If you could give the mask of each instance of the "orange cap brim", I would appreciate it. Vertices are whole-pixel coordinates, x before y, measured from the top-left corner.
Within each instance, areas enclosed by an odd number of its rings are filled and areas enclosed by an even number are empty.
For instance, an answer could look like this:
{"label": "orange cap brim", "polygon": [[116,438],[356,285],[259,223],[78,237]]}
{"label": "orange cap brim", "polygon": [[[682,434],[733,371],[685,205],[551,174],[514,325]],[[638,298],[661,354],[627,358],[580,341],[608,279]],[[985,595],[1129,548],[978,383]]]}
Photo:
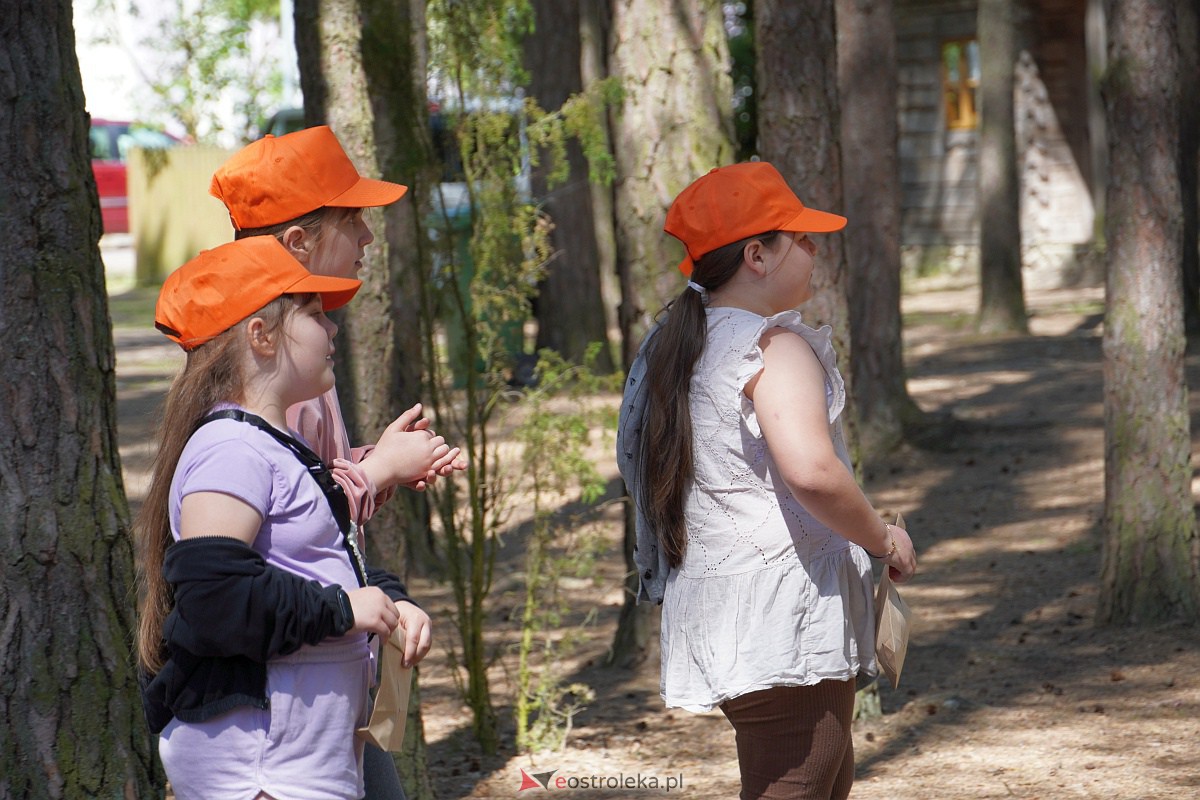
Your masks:
{"label": "orange cap brim", "polygon": [[324,311],[331,311],[346,305],[356,294],[361,286],[361,280],[310,274],[288,288],[285,294],[319,294],[322,300],[322,307]]}
{"label": "orange cap brim", "polygon": [[361,178],[355,184],[341,194],[325,203],[326,206],[344,208],[363,208],[387,206],[397,201],[407,193],[408,187],[403,185],[386,181],[365,178]]}
{"label": "orange cap brim", "polygon": [[846,217],[806,207],[790,221],[777,229],[791,232],[806,233],[830,233],[842,230],[847,224]]}

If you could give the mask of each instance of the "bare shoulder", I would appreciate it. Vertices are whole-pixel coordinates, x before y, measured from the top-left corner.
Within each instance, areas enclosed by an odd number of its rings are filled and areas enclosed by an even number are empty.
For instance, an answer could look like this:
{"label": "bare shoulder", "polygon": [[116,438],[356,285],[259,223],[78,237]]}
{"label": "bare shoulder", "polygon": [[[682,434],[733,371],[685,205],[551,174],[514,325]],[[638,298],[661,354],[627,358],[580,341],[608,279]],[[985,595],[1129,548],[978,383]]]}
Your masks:
{"label": "bare shoulder", "polygon": [[743,389],[747,397],[755,402],[777,393],[790,397],[797,387],[811,383],[822,374],[822,367],[810,345],[798,334],[783,327],[774,327],[764,332],[760,338],[759,345],[762,352],[762,369]]}
{"label": "bare shoulder", "polygon": [[819,360],[811,345],[798,333],[782,327],[775,327],[764,332],[760,339],[760,346],[762,350],[765,369],[789,366],[802,369],[820,368]]}

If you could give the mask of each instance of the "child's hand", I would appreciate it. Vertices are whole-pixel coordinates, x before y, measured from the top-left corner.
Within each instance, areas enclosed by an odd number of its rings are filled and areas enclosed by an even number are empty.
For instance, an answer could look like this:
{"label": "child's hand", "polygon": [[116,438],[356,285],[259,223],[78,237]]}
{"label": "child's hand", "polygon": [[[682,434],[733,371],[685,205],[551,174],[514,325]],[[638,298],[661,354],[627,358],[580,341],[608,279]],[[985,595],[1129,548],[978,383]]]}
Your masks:
{"label": "child's hand", "polygon": [[891,579],[897,583],[902,583],[911,579],[915,573],[917,566],[917,562],[914,547],[907,530],[897,525],[891,525],[890,530],[896,545],[895,549],[885,560]]}
{"label": "child's hand", "polygon": [[[447,451],[433,463],[424,475],[416,477],[412,480],[399,484],[415,491],[423,491],[430,485],[434,483],[439,476],[445,477],[456,471],[466,470],[468,464],[467,460],[461,457],[461,448],[457,447],[451,448],[447,447]],[[421,405],[417,404],[399,417],[397,423],[402,419],[414,419],[405,429],[409,431],[425,430],[432,436],[436,436],[428,419],[424,417],[417,418]]]}
{"label": "child's hand", "polygon": [[439,476],[449,476],[452,472],[465,470],[468,465],[467,460],[461,456],[461,448],[456,447],[451,449],[443,456],[434,463],[424,477],[402,485],[415,491],[423,491],[435,482]]}
{"label": "child's hand", "polygon": [[[395,629],[401,617],[396,605],[382,590],[376,587],[362,587],[347,592],[354,615],[354,624],[351,632],[375,633],[385,638]],[[411,607],[410,603],[403,604]]]}
{"label": "child's hand", "polygon": [[401,601],[396,606],[399,616],[399,625],[405,632],[405,643],[402,663],[403,667],[412,667],[423,659],[431,648],[431,619],[424,611],[412,603]]}
{"label": "child's hand", "polygon": [[429,428],[429,421],[421,416],[421,404],[416,404],[402,414],[384,430],[369,458],[362,462],[376,469],[386,465],[386,473],[378,477],[373,474],[377,486],[381,488],[397,485],[410,485],[427,480],[429,473],[452,451],[444,439]]}

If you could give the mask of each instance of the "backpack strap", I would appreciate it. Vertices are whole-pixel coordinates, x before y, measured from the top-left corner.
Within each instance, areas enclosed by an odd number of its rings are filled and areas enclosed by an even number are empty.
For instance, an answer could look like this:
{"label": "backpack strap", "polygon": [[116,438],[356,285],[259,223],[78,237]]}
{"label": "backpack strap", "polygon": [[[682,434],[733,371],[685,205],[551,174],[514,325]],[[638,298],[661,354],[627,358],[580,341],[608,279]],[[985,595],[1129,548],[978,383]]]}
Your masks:
{"label": "backpack strap", "polygon": [[240,409],[223,409],[207,415],[196,424],[193,433],[205,424],[220,419],[231,419],[254,426],[271,436],[291,451],[317,483],[326,498],[343,538],[343,542],[360,587],[367,586],[365,562],[358,545],[355,527],[351,522],[349,504],[343,487],[335,481],[329,468],[308,446],[298,439],[273,426],[263,418]]}

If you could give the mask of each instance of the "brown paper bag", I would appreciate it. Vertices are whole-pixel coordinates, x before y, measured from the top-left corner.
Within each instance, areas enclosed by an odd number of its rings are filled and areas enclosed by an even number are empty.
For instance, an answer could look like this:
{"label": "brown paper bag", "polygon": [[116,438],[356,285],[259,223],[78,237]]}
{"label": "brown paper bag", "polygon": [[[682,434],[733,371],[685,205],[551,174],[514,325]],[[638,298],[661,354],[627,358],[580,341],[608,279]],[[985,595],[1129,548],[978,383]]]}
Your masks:
{"label": "brown paper bag", "polygon": [[380,649],[380,669],[379,684],[372,713],[367,726],[356,731],[359,738],[386,751],[397,752],[401,750],[407,720],[412,678],[412,668],[401,667],[405,636],[402,627],[397,627]]}
{"label": "brown paper bag", "polygon": [[[884,566],[875,599],[876,627],[876,655],[880,667],[895,689],[898,684],[906,656],[909,636],[911,613],[908,606],[900,596],[890,576],[890,567]],[[902,515],[897,515],[896,526],[904,527]]]}

